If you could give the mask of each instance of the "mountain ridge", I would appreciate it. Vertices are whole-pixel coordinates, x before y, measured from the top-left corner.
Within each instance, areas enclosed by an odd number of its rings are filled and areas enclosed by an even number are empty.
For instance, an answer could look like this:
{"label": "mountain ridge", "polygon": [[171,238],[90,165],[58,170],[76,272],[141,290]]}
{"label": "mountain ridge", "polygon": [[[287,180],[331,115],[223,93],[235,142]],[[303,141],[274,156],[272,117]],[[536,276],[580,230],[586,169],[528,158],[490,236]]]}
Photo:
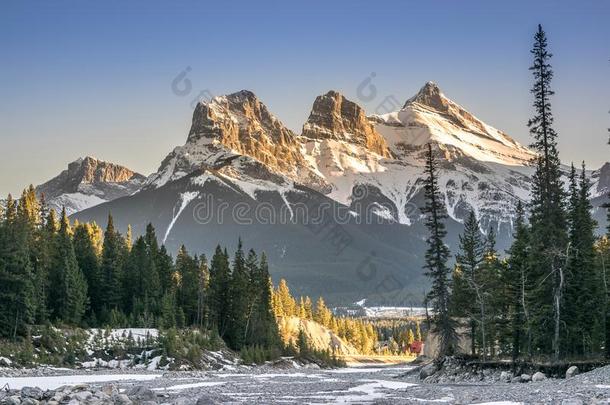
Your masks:
{"label": "mountain ridge", "polygon": [[145,180],[144,176],[124,166],[98,159],[91,156],[86,156],[69,163],[67,169],[63,170],[59,175],[36,187],[36,192],[40,195],[44,194],[47,205],[59,212],[64,208],[69,215],[95,205],[137,192]]}

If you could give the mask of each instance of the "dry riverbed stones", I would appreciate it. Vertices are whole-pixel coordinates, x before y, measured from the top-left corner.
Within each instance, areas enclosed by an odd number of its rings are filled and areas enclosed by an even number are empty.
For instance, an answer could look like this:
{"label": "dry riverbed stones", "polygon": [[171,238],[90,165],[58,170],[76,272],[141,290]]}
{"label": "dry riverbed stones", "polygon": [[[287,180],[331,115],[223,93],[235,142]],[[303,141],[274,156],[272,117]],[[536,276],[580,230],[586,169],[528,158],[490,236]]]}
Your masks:
{"label": "dry riverbed stones", "polygon": [[66,386],[53,390],[43,390],[36,387],[24,387],[20,390],[0,391],[0,405],[77,405],[81,404],[94,405],[153,405],[157,404],[178,405],[215,405],[221,403],[221,398],[215,398],[209,395],[204,395],[198,398],[177,397],[166,403],[166,395],[159,395],[148,387],[135,385],[122,394],[115,385],[109,384],[97,388],[84,384],[74,386]]}

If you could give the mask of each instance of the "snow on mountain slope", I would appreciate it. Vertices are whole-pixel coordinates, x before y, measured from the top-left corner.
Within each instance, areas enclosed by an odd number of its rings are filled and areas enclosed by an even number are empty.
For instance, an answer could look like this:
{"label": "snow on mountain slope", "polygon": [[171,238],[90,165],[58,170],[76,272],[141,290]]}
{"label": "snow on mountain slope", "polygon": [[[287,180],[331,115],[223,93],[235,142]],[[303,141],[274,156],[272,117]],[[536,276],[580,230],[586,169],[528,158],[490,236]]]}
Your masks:
{"label": "snow on mountain slope", "polygon": [[[350,118],[341,116],[342,110],[333,107],[320,108],[316,100],[312,113],[303,128],[302,150],[306,160],[333,186],[328,196],[361,212],[354,206],[366,204],[375,213],[408,226],[418,219],[423,180],[425,144],[432,143],[439,160],[441,187],[450,217],[460,221],[472,208],[480,219],[483,227],[511,225],[517,200],[526,200],[529,193],[528,177],[532,170],[529,164],[534,154],[503,133],[485,124],[443,95],[435,84],[427,83],[416,96],[408,100],[402,110],[391,114],[369,117],[375,128],[367,131],[375,137],[382,136],[388,149],[371,148],[362,137],[346,136],[344,126],[334,124]],[[336,92],[329,92],[325,97],[339,98]],[[359,117],[363,111],[356,105],[357,112],[351,116]]]}
{"label": "snow on mountain slope", "polygon": [[[531,162],[535,154],[504,133],[486,124],[444,95],[435,83],[429,82],[397,112],[367,118],[362,108],[335,91],[330,91],[316,98],[301,135],[296,135],[282,124],[253,93],[245,90],[199,104],[193,114],[192,126],[186,143],[169,154],[156,173],[148,178],[146,188],[156,188],[181,178],[198,169],[223,170],[217,180],[222,181],[222,176],[230,178],[232,185],[254,198],[257,191],[272,190],[283,194],[283,189],[293,189],[294,184],[304,185],[360,212],[367,210],[384,218],[408,225],[419,219],[424,167],[425,144],[431,143],[439,159],[441,187],[450,217],[460,222],[470,210],[474,210],[485,229],[492,226],[510,231],[517,201],[529,200],[529,180],[533,170]],[[263,172],[254,175],[254,171],[264,168]],[[369,206],[358,209],[357,204]]]}
{"label": "snow on mountain slope", "polygon": [[382,134],[394,152],[400,155],[409,151],[416,147],[432,142],[443,146],[446,158],[450,160],[462,156],[467,156],[482,162],[492,162],[509,165],[528,165],[534,157],[534,153],[511,138],[506,134],[482,122],[457,104],[445,97],[436,84],[428,81],[417,94],[406,102],[402,110],[379,116],[375,115],[370,118],[376,123],[376,130]]}
{"label": "snow on mountain slope", "polygon": [[145,181],[145,177],[123,166],[101,160],[88,156],[69,163],[68,168],[52,179],[36,187],[36,191],[39,195],[44,194],[48,206],[58,211],[65,207],[66,211],[69,215],[87,208],[121,197],[130,195],[138,191]]}

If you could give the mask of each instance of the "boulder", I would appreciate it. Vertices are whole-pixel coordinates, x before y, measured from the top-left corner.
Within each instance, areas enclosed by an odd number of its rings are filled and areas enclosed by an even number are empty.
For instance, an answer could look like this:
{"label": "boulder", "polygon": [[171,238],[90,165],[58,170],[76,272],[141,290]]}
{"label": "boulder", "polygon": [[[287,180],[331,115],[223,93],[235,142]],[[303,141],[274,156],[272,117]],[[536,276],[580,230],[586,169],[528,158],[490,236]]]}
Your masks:
{"label": "boulder", "polygon": [[428,377],[432,376],[437,370],[437,366],[433,363],[431,363],[421,368],[420,373],[420,379],[424,380]]}
{"label": "boulder", "polygon": [[527,382],[531,381],[532,377],[528,374],[522,374],[520,377],[521,382]]}
{"label": "boulder", "polygon": [[19,405],[21,404],[21,400],[18,396],[14,395],[3,399],[3,405]]}
{"label": "boulder", "polygon": [[571,378],[578,374],[579,372],[579,370],[577,366],[572,366],[567,369],[565,377],[567,378]]}
{"label": "boulder", "polygon": [[21,405],[39,405],[40,403],[40,401],[36,399],[32,398],[26,398],[22,400]]}
{"label": "boulder", "polygon": [[514,377],[509,381],[512,383],[518,383],[522,382],[522,381],[520,376],[516,376]]}
{"label": "boulder", "polygon": [[32,398],[37,400],[41,400],[43,398],[43,394],[44,394],[43,390],[37,387],[23,387],[21,391],[21,398]]}
{"label": "boulder", "polygon": [[542,381],[546,379],[546,375],[544,373],[540,372],[535,372],[537,373],[533,374],[532,378],[531,378],[533,382],[537,382]]}

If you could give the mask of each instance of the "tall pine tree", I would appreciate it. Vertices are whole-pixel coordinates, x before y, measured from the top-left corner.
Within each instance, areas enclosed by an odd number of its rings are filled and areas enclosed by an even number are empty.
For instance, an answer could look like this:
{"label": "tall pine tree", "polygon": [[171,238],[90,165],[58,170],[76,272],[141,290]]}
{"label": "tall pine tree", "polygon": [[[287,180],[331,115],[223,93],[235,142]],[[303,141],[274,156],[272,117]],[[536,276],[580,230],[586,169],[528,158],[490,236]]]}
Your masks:
{"label": "tall pine tree", "polygon": [[424,267],[426,274],[432,281],[432,287],[427,296],[427,301],[432,303],[434,311],[434,318],[433,331],[437,334],[439,341],[439,350],[437,354],[437,360],[443,360],[445,356],[454,353],[457,340],[455,324],[449,313],[449,301],[450,297],[449,284],[449,276],[450,270],[447,264],[450,254],[449,249],[445,244],[443,239],[446,235],[446,230],[443,222],[447,216],[439,188],[437,175],[438,171],[436,162],[433,155],[431,143],[428,146],[425,169],[426,177],[424,185],[425,199],[425,206],[421,209],[425,217],[425,225],[429,232]]}
{"label": "tall pine tree", "polygon": [[123,243],[119,234],[114,227],[113,217],[109,213],[107,226],[104,234],[104,238],[100,268],[100,280],[101,298],[100,303],[102,307],[102,317],[105,322],[108,318],[109,312],[114,309],[117,310],[121,308],[122,300],[124,295],[122,291],[122,275]]}
{"label": "tall pine tree", "polygon": [[0,336],[4,336],[14,338],[19,335],[23,336],[28,333],[28,327],[32,323],[35,307],[35,298],[32,280],[32,267],[28,245],[28,225],[17,217],[17,207],[10,194],[6,206],[5,216],[0,227]]}
{"label": "tall pine tree", "polygon": [[55,249],[53,259],[53,271],[55,275],[52,281],[51,289],[54,298],[52,301],[55,318],[69,324],[75,325],[79,325],[83,319],[88,302],[87,289],[87,284],[84,275],[78,266],[71,237],[71,231],[69,222],[64,208],[62,212],[59,231],[56,238]]}
{"label": "tall pine tree", "polygon": [[222,338],[226,334],[229,323],[229,317],[230,299],[229,292],[231,276],[227,255],[223,251],[220,246],[217,246],[210,265],[210,286],[208,294],[210,326],[216,329]]}
{"label": "tall pine tree", "polygon": [[514,227],[513,242],[508,252],[509,256],[507,270],[504,275],[504,282],[506,286],[506,300],[511,320],[510,331],[513,361],[517,360],[524,350],[531,356],[530,293],[531,289],[529,265],[529,228],[525,221],[525,213],[520,200],[517,205],[517,214]]}
{"label": "tall pine tree", "polygon": [[94,226],[88,223],[82,223],[74,227],[73,243],[76,261],[84,276],[88,286],[89,299],[88,318],[93,324],[97,324],[97,315],[100,310],[100,304],[102,291],[98,288],[100,284],[100,278],[99,259],[95,244],[96,235]]}
{"label": "tall pine tree", "polygon": [[532,306],[532,320],[534,344],[542,354],[552,354],[556,360],[560,355],[560,333],[562,325],[562,296],[564,292],[568,242],[567,228],[564,201],[565,195],[561,178],[560,163],[557,147],[557,134],[553,128],[553,116],[551,110],[550,98],[554,93],[551,88],[553,72],[549,61],[552,55],[548,52],[546,35],[539,24],[531,53],[535,60],[530,68],[534,77],[534,85],[531,91],[534,97],[535,116],[527,123],[534,140],[532,146],[538,154],[536,160],[536,170],[533,178],[530,208],[531,239],[530,266],[532,281],[538,286],[533,295],[537,300]]}
{"label": "tall pine tree", "polygon": [[480,273],[481,265],[484,261],[485,245],[475,213],[472,210],[464,224],[464,233],[459,236],[459,253],[456,258],[456,266],[452,282],[452,308],[455,315],[468,318],[471,341],[471,355],[475,354],[475,343],[477,339],[477,324],[481,332],[481,339],[483,346],[483,353],[485,353],[486,340],[485,335],[485,305],[483,280]]}
{"label": "tall pine tree", "polygon": [[252,296],[249,271],[246,267],[246,263],[241,238],[238,242],[238,247],[234,257],[230,287],[230,313],[229,315],[230,323],[227,335],[227,342],[229,346],[235,349],[239,349],[245,344],[246,334],[246,328]]}
{"label": "tall pine tree", "polygon": [[583,164],[581,175],[578,179],[573,165],[570,173],[569,224],[569,240],[570,250],[566,278],[566,303],[565,307],[566,315],[566,328],[565,345],[573,356],[587,354],[598,350],[602,343],[603,317],[603,309],[602,292],[600,288],[602,280],[595,266],[595,233],[596,224],[591,215],[590,190],[591,186]]}

